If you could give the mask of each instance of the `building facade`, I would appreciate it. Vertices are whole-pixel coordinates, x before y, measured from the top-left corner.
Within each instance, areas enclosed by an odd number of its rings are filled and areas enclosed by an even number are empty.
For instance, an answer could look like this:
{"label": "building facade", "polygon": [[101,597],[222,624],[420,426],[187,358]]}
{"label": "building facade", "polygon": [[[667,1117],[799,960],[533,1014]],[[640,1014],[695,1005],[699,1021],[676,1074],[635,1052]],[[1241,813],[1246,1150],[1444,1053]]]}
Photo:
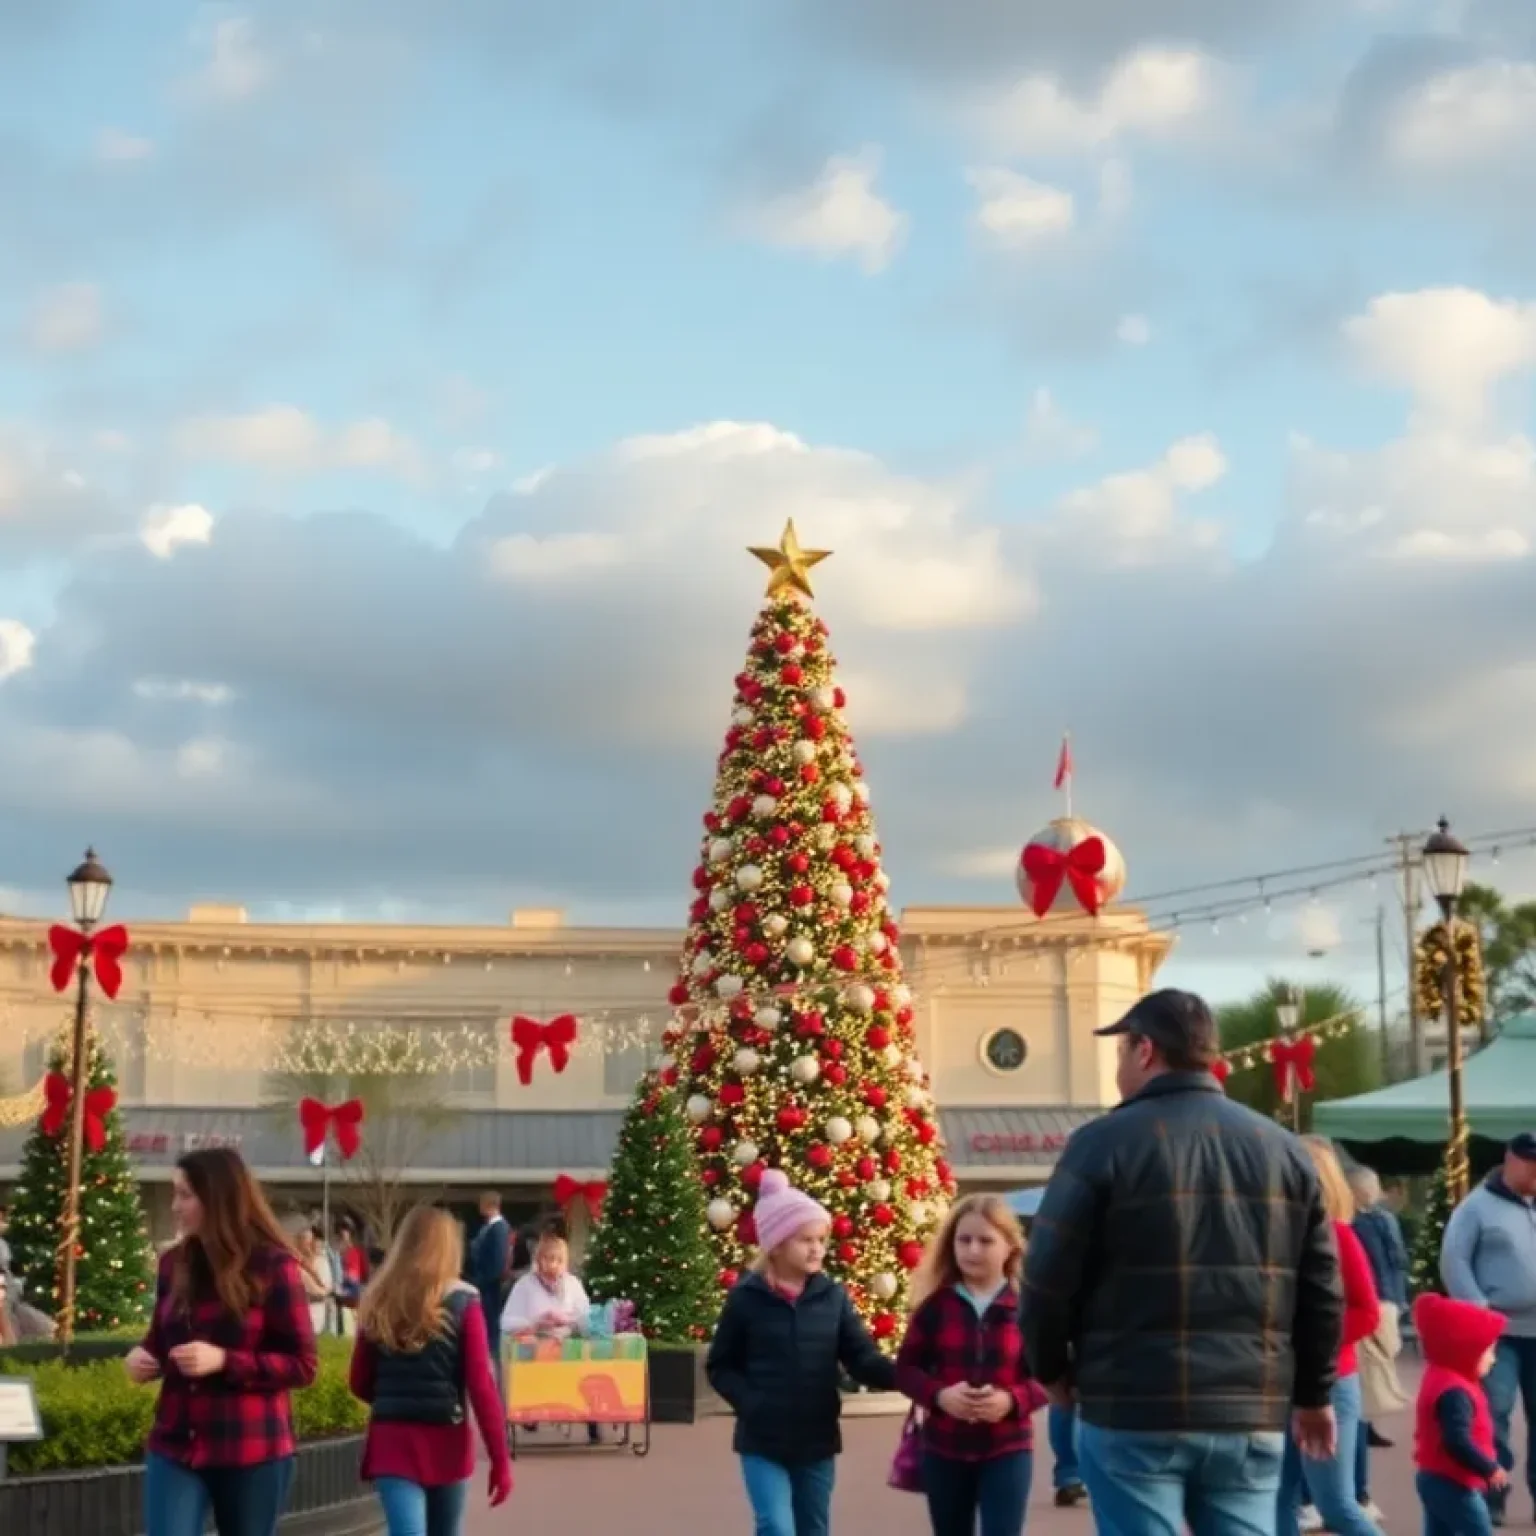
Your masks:
{"label": "building facade", "polygon": [[[117,1065],[127,1134],[158,1229],[166,1223],[169,1172],[185,1149],[214,1142],[235,1143],[290,1210],[314,1203],[324,1176],[343,1205],[361,1173],[357,1164],[325,1175],[307,1159],[296,1111],[300,1095],[345,1097],[345,1074],[327,1071],[332,1061],[407,1056],[430,1067],[431,1113],[403,1109],[396,1124],[364,1127],[367,1150],[408,1192],[464,1200],[484,1186],[505,1190],[514,1209],[546,1207],[560,1175],[583,1182],[603,1177],[624,1108],[641,1071],[659,1054],[681,931],[568,927],[556,911],[515,911],[505,926],[429,927],[253,923],[241,908],[194,906],[183,920],[135,924],[118,1000],[99,999],[93,1017]],[[950,1155],[962,1187],[1008,1187],[1044,1177],[1070,1130],[1115,1101],[1112,1047],[1092,1034],[1148,990],[1172,943],[1129,907],[1035,920],[1016,908],[913,907],[901,914],[903,959],[916,1013],[918,1048],[930,1071]],[[51,989],[45,922],[0,918],[0,1093],[18,1095],[38,1083],[71,1001]],[[519,1015],[541,1022],[568,1015],[576,1020],[576,1039],[562,1070],[546,1046],[520,1062],[510,1025]],[[0,1130],[0,1185],[15,1179],[25,1125]]]}

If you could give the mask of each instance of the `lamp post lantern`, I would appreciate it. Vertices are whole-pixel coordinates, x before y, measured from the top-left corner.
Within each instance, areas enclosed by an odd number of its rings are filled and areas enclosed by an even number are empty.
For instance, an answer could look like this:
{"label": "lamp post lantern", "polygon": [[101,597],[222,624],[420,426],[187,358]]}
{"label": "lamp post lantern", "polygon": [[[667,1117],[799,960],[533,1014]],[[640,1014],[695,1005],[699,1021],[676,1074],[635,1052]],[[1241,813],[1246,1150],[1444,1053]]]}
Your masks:
{"label": "lamp post lantern", "polygon": [[1447,1066],[1449,1090],[1449,1138],[1446,1151],[1447,1192],[1453,1205],[1465,1198],[1469,1184],[1468,1135],[1463,1095],[1461,1037],[1457,988],[1458,979],[1454,933],[1456,907],[1465,884],[1469,855],[1467,848],[1451,834],[1448,820],[1442,816],[1423,848],[1421,857],[1427,884],[1440,909],[1444,926],[1447,959],[1442,988],[1447,1032]]}
{"label": "lamp post lantern", "polygon": [[[1287,1041],[1292,1040],[1303,1016],[1302,997],[1295,987],[1288,986],[1276,1003],[1276,1015],[1282,1034]],[[1301,1124],[1301,1089],[1293,1074],[1289,1079],[1291,1084],[1290,1095],[1290,1114],[1292,1131],[1299,1133]]]}
{"label": "lamp post lantern", "polygon": [[[59,1343],[67,1351],[75,1330],[76,1265],[80,1225],[80,1189],[84,1144],[88,1056],[87,1033],[88,1004],[92,957],[89,945],[83,946],[77,962],[76,993],[70,1069],[71,1096],[68,1125],[67,1172],[63,1220],[56,1324]],[[67,878],[72,914],[81,933],[88,937],[101,921],[112,886],[111,876],[98,860],[93,849],[88,849],[84,860]]]}

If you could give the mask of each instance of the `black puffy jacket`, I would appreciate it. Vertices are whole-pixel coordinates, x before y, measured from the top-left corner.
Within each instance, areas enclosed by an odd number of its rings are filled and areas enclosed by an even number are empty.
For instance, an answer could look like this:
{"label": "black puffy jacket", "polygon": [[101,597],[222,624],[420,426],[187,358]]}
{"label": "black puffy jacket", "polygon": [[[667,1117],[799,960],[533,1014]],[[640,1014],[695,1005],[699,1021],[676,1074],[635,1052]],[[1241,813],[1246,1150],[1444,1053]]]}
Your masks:
{"label": "black puffy jacket", "polygon": [[1342,1336],[1343,1298],[1335,1243],[1313,1166],[1300,1142],[1277,1124],[1226,1098],[1211,1074],[1166,1073],[1106,1115],[1074,1132],[1050,1182],[1030,1238],[1022,1306],[1027,1352],[1042,1383],[1075,1382],[1083,1421],[1098,1427],[1138,1431],[1274,1431],[1285,1427],[1291,1406],[1322,1407],[1328,1400]]}
{"label": "black puffy jacket", "polygon": [[707,1374],[713,1388],[735,1410],[734,1450],[741,1455],[757,1456],[788,1465],[823,1461],[841,1451],[839,1366],[861,1385],[884,1391],[895,1390],[895,1363],[879,1351],[843,1289],[823,1275],[811,1276],[798,1300],[790,1302],[756,1273],[749,1273],[728,1293],[707,1358]]}
{"label": "black puffy jacket", "polygon": [[465,1387],[461,1324],[468,1305],[480,1305],[475,1292],[465,1285],[451,1289],[443,1299],[445,1330],[418,1351],[398,1352],[379,1346],[370,1416],[376,1422],[401,1422],[429,1425],[455,1425],[465,1422]]}

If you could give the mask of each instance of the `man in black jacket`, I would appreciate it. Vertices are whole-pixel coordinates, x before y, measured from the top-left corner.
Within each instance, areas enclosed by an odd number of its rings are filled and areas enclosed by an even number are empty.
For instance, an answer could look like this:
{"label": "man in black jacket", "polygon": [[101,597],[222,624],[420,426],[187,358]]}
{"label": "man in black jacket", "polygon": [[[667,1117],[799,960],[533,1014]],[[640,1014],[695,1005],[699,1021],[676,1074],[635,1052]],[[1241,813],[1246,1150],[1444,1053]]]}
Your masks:
{"label": "man in black jacket", "polygon": [[1227,1099],[1212,1071],[1219,1057],[1216,1022],[1200,997],[1172,989],[1150,994],[1101,1034],[1117,1041],[1120,1106],[1074,1133],[1053,1175],[1032,1232],[1025,1272],[1023,1324],[1032,1369],[1056,1401],[1079,1405],[1081,1468],[1101,1529],[1125,1532],[1200,1530],[1273,1532],[1284,1431],[1289,1425],[1308,1454],[1331,1455],[1335,1430],[1329,1400],[1342,1333],[1343,1299],[1335,1244],[1311,1162],[1293,1136],[1271,1121]]}

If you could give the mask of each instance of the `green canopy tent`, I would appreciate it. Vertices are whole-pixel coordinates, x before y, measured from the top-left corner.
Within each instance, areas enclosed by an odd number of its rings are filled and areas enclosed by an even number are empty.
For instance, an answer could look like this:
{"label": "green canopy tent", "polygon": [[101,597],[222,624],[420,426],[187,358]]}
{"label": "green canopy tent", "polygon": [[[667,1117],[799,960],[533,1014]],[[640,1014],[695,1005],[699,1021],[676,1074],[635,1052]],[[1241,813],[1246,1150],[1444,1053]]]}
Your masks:
{"label": "green canopy tent", "polygon": [[[1312,1129],[1341,1143],[1352,1156],[1386,1174],[1432,1173],[1440,1164],[1449,1134],[1449,1088],[1447,1071],[1443,1070],[1350,1098],[1316,1103],[1313,1108]],[[1486,1169],[1499,1159],[1504,1144],[1518,1132],[1536,1130],[1536,1014],[1509,1019],[1496,1039],[1467,1058],[1463,1066],[1463,1094],[1470,1135],[1470,1158],[1475,1171]]]}

